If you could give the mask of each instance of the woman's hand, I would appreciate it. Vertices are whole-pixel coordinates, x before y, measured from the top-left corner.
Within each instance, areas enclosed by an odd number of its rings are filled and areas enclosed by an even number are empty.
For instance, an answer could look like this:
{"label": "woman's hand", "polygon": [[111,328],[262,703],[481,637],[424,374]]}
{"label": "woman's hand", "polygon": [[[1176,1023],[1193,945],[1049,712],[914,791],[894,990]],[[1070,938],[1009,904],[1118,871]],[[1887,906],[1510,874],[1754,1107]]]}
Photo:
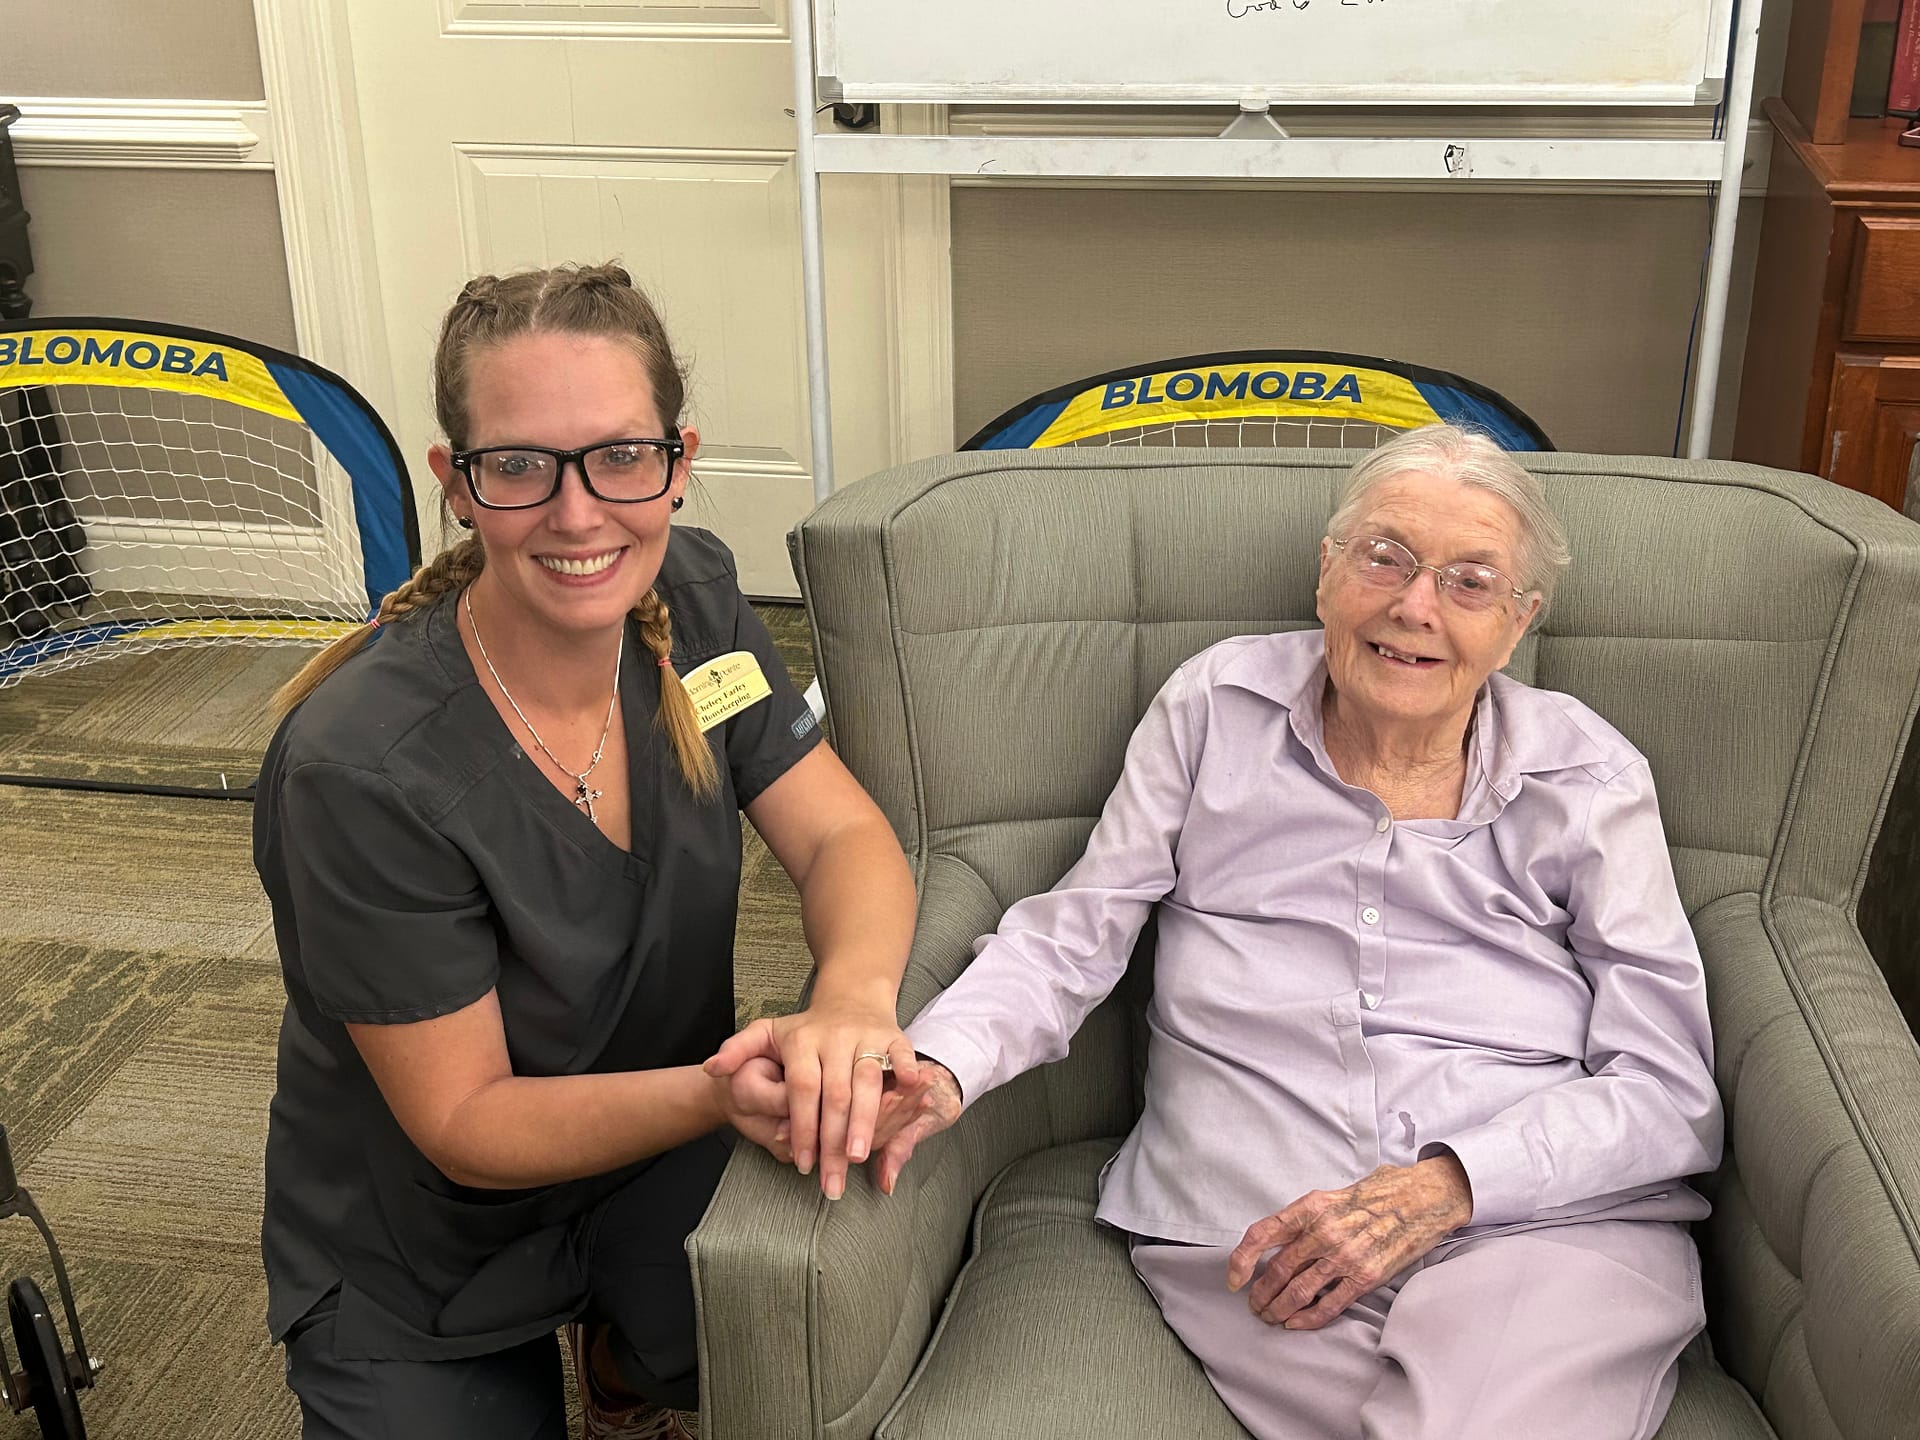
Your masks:
{"label": "woman's hand", "polygon": [[792,1164],[793,1156],[788,1135],[788,1093],[779,1065],[765,1058],[757,1057],[744,1063],[731,1076],[709,1077],[717,1103],[728,1124],[743,1137],[767,1150],[781,1164]]}
{"label": "woman's hand", "polygon": [[871,1150],[888,1072],[875,1056],[887,1056],[898,1091],[918,1093],[920,1068],[910,1043],[895,1023],[889,996],[885,1003],[860,1003],[823,997],[800,1014],[757,1021],[729,1039],[703,1067],[712,1078],[728,1078],[755,1058],[775,1063],[785,1076],[792,1160],[804,1175],[818,1162],[823,1193],[835,1200],[843,1193],[848,1165],[866,1160]]}
{"label": "woman's hand", "polygon": [[[1228,1260],[1228,1286],[1236,1292],[1253,1280],[1248,1298],[1251,1311],[1265,1322],[1295,1329],[1318,1329],[1329,1323],[1350,1305],[1429,1252],[1443,1237],[1472,1219],[1472,1196],[1468,1178],[1458,1159],[1448,1152],[1406,1167],[1383,1165],[1344,1190],[1310,1192],[1275,1214],[1252,1224]],[[1277,1250],[1260,1268],[1260,1256]]]}
{"label": "woman's hand", "polygon": [[875,1182],[884,1194],[893,1194],[899,1175],[920,1142],[954,1124],[965,1105],[956,1078],[943,1064],[928,1060],[920,1062],[920,1085],[915,1091],[890,1091],[884,1098],[875,1134],[876,1155]]}

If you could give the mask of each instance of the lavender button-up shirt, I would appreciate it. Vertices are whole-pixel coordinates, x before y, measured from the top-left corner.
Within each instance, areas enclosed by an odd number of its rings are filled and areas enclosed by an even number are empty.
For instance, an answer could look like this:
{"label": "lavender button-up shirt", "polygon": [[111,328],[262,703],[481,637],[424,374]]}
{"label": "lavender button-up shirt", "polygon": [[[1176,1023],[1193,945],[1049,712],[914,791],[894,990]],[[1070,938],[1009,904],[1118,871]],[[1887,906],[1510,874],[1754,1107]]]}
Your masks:
{"label": "lavender button-up shirt", "polygon": [[1716,1166],[1722,1137],[1701,962],[1675,886],[1647,762],[1619,733],[1574,698],[1493,675],[1477,699],[1459,818],[1394,821],[1379,797],[1341,781],[1322,744],[1321,703],[1327,680],[1321,631],[1229,639],[1185,663],[1166,683],[1131,738],[1123,773],[1081,859],[1051,891],[1014,904],[965,973],[908,1027],[914,1046],[952,1069],[969,1102],[1034,1065],[1060,1058],[1087,1013],[1114,988],[1153,905],[1160,905],[1145,1110],[1103,1177],[1099,1218],[1135,1233],[1207,1245],[1237,1244],[1248,1225],[1313,1189],[1343,1188],[1382,1163],[1406,1165],[1446,1148],[1458,1156],[1473,1186],[1473,1222],[1453,1238],[1585,1218],[1697,1219],[1708,1207],[1680,1178]]}

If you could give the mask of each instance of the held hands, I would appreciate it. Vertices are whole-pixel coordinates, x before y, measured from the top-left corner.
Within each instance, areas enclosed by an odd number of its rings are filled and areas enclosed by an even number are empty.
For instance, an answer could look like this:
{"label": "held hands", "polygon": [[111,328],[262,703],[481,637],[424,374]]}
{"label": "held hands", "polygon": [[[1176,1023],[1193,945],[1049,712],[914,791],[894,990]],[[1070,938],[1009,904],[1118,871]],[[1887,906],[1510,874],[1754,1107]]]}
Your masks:
{"label": "held hands", "polygon": [[[874,1146],[885,1103],[884,1141],[912,1118],[908,1098],[917,1099],[923,1089],[922,1068],[894,1020],[890,995],[873,1005],[823,996],[800,1014],[757,1021],[728,1040],[703,1068],[712,1079],[755,1090],[762,1063],[784,1078],[786,1126],[777,1139],[787,1152],[765,1145],[777,1158],[789,1160],[807,1175],[818,1162],[823,1193],[835,1200],[843,1193],[848,1164],[864,1162]],[[883,1054],[893,1063],[890,1074],[876,1058]],[[741,1133],[763,1144],[758,1135],[742,1129]]]}
{"label": "held hands", "polygon": [[[1252,1283],[1248,1296],[1250,1310],[1265,1322],[1295,1329],[1320,1329],[1350,1305],[1429,1252],[1443,1237],[1472,1219],[1472,1196],[1467,1174],[1456,1157],[1445,1152],[1407,1167],[1382,1165],[1345,1190],[1310,1192],[1270,1217],[1254,1222],[1228,1260],[1228,1287],[1235,1292]],[[1275,1251],[1261,1267],[1260,1256]]]}
{"label": "held hands", "polygon": [[710,1077],[717,1103],[728,1124],[740,1135],[767,1150],[782,1163],[792,1163],[793,1155],[788,1136],[789,1096],[779,1064],[758,1055],[742,1064],[730,1077]]}

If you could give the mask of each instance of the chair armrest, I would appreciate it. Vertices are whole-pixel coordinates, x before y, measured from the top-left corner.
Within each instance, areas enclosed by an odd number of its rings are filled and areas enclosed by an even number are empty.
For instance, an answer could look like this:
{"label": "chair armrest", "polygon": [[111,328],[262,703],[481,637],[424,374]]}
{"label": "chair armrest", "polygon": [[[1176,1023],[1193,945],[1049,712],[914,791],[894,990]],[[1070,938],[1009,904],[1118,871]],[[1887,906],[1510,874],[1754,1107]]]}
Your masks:
{"label": "chair armrest", "polygon": [[[687,1241],[697,1303],[703,1410],[710,1436],[776,1440],[871,1434],[922,1353],[964,1255],[973,1210],[993,1177],[1018,1157],[1057,1142],[1054,1106],[1020,1098],[1044,1077],[1037,1071],[970,1105],[956,1126],[920,1147],[891,1198],[878,1193],[863,1167],[850,1174],[847,1191],[837,1203],[824,1200],[814,1178],[802,1177],[749,1144],[738,1147],[707,1212]],[[902,1015],[915,1013],[970,962],[973,940],[996,925],[1001,907],[973,870],[951,857],[934,856],[923,878],[915,938],[899,1001]]]}
{"label": "chair armrest", "polygon": [[[860,1173],[852,1176],[840,1202],[825,1202],[815,1180],[780,1165],[758,1147],[739,1146],[703,1219],[687,1241],[696,1301],[704,1433],[710,1436],[798,1440],[824,1436],[837,1418],[865,1422],[832,1431],[869,1435],[925,1343],[919,1318],[939,1305],[914,1242],[917,1215],[913,1188],[903,1182],[897,1197],[881,1197]],[[964,1221],[952,1243],[964,1240]]]}
{"label": "chair armrest", "polygon": [[1779,1434],[1859,1437],[1898,1434],[1920,1407],[1920,1231],[1920,1136],[1911,1119],[1920,1089],[1920,1052],[1850,916],[1832,905],[1803,897],[1726,896],[1695,915],[1716,1033],[1716,1073],[1727,1111],[1728,1157],[1716,1179],[1716,1208],[1703,1242],[1716,1354],[1759,1401]]}

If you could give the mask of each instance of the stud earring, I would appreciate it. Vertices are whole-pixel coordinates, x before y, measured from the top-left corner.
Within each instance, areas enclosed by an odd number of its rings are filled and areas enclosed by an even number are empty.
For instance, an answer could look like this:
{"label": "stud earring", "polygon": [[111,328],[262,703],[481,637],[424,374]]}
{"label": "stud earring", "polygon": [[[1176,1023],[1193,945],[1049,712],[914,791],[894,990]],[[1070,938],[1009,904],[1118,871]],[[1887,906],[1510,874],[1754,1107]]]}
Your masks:
{"label": "stud earring", "polygon": [[671,506],[672,510],[678,511],[683,507],[685,500],[685,496],[677,496],[672,499]]}
{"label": "stud earring", "polygon": [[474,527],[474,522],[472,518],[467,516],[459,516],[456,521],[459,528],[471,531]]}

